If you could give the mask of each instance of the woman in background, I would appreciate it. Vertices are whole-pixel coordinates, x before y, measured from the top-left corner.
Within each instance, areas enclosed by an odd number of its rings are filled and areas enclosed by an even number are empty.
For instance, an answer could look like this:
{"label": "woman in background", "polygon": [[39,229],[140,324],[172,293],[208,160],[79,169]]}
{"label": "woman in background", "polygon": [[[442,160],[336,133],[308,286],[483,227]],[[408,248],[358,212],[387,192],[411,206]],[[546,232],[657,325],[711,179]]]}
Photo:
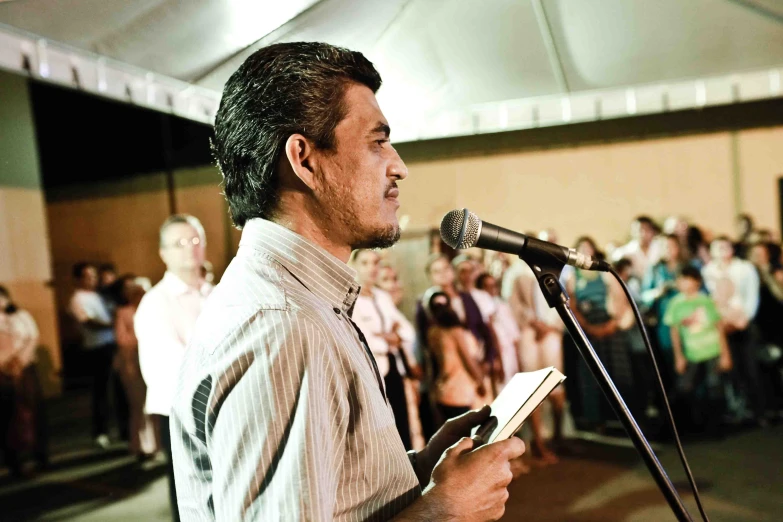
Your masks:
{"label": "woman in background", "polygon": [[465,328],[452,308],[449,296],[439,289],[427,291],[422,300],[424,310],[431,322],[427,333],[428,347],[437,361],[438,373],[434,380],[434,400],[443,419],[446,420],[464,414],[475,406],[478,397],[485,395],[484,374],[476,358],[479,348],[477,341],[470,331]]}
{"label": "woman in background", "polygon": [[134,330],[134,317],[139,303],[145,292],[142,286],[137,284],[133,276],[125,275],[114,284],[113,289],[118,307],[116,311],[115,331],[118,348],[114,362],[114,366],[120,377],[128,401],[129,419],[129,450],[141,461],[153,456],[157,449],[154,427],[152,421],[143,411],[146,397],[146,386],[141,374],[138,355],[138,343]]}
{"label": "woman in background", "polygon": [[[625,397],[633,397],[633,380],[629,353],[630,349],[623,341],[623,337],[618,334],[618,321],[615,315],[616,307],[627,306],[627,301],[618,283],[607,273],[588,271],[577,268],[570,272],[566,284],[567,293],[572,297],[574,313],[621,394]],[[578,420],[587,427],[604,430],[606,421],[614,417],[595,380],[589,373],[585,364],[580,364],[580,380],[582,390],[582,410]],[[575,247],[579,253],[593,257],[603,258],[592,238],[582,237],[577,240]]]}
{"label": "woman in background", "polygon": [[32,451],[40,468],[46,468],[48,464],[48,445],[43,396],[35,364],[39,338],[39,330],[33,317],[25,310],[19,308],[12,302],[10,292],[4,287],[0,286],[0,438],[6,464],[14,476],[22,476],[22,457],[25,452]]}

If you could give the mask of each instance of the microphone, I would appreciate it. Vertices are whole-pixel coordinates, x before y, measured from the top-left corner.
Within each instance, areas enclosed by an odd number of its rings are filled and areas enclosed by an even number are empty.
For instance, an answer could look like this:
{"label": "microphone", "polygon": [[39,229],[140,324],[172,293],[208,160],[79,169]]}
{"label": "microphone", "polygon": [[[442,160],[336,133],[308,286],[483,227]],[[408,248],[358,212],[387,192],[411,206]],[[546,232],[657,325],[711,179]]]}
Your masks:
{"label": "microphone", "polygon": [[530,264],[550,265],[554,262],[588,270],[609,271],[610,267],[608,263],[580,253],[575,250],[516,232],[482,221],[478,216],[467,209],[449,211],[443,218],[440,227],[440,234],[445,243],[455,249],[465,249],[475,247],[516,255]]}

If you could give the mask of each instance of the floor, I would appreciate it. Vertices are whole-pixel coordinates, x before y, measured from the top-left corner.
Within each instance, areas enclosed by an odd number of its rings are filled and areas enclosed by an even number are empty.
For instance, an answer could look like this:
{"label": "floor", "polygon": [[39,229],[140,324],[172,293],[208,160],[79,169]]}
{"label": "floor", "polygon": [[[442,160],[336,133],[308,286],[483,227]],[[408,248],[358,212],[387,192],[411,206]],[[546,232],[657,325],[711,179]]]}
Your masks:
{"label": "floor", "polygon": [[[73,392],[50,404],[53,462],[51,470],[20,482],[11,481],[3,469],[0,474],[0,521],[171,521],[167,498],[167,486],[162,462],[150,462],[141,467],[127,455],[123,446],[118,443],[108,450],[99,450],[93,447],[89,438],[89,404],[84,392]],[[505,520],[596,522],[600,521],[657,522],[675,520],[641,460],[626,440],[605,438],[600,440],[573,439],[570,454],[553,466],[537,468],[511,485]],[[712,522],[780,521],[783,510],[783,425],[743,431],[720,441],[686,443],[686,452],[700,488],[705,507]],[[699,517],[674,447],[657,446],[658,456],[678,488],[695,520]]]}

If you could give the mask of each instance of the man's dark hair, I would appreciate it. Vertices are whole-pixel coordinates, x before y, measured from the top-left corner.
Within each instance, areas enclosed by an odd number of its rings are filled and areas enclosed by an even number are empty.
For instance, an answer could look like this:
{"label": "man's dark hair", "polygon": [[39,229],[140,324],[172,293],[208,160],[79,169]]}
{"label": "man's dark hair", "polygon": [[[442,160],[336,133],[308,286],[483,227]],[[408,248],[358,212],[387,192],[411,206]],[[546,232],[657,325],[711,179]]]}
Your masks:
{"label": "man's dark hair", "polygon": [[625,257],[624,257],[616,261],[613,265],[614,269],[619,273],[621,273],[625,270],[631,268],[633,264],[631,260]]}
{"label": "man's dark hair", "polygon": [[[432,320],[435,324],[443,328],[451,328],[463,325],[456,313],[451,307],[448,295],[441,291],[437,291],[430,295],[428,299],[424,304],[425,308],[428,309]],[[435,298],[439,298],[439,302],[435,302]]]}
{"label": "man's dark hair", "polygon": [[18,309],[16,305],[12,301],[10,293],[6,287],[0,285],[0,294],[4,297],[9,300],[9,304],[6,306],[5,310],[0,310],[0,311],[4,312],[9,315],[15,313]]}
{"label": "man's dark hair", "polygon": [[686,264],[680,268],[677,274],[678,277],[689,278],[694,280],[701,284],[702,282],[702,275],[699,269],[692,265]]}
{"label": "man's dark hair", "polygon": [[234,223],[241,228],[248,219],[259,217],[269,219],[274,215],[279,201],[277,164],[289,136],[298,133],[311,140],[319,150],[335,150],[334,130],[345,115],[344,91],[350,83],[365,85],[375,93],[380,88],[381,78],[371,62],[360,53],[323,43],[296,42],[276,44],[257,50],[232,74],[225,86],[215,121],[215,135],[212,145],[213,153],[224,178],[224,191]]}
{"label": "man's dark hair", "polygon": [[114,264],[112,263],[104,263],[99,265],[98,270],[99,274],[102,274],[106,272],[112,272],[116,273],[116,268]]}
{"label": "man's dark hair", "polygon": [[91,263],[87,262],[79,262],[74,265],[72,270],[72,274],[75,279],[80,280],[83,276],[85,270],[90,267],[95,267],[95,265]]}
{"label": "man's dark hair", "polygon": [[652,218],[646,215],[638,215],[634,220],[634,221],[639,223],[648,225],[655,229],[657,226]]}
{"label": "man's dark hair", "polygon": [[477,289],[481,290],[485,290],[486,288],[486,282],[488,278],[493,277],[492,275],[486,272],[482,272],[476,279],[475,285]]}
{"label": "man's dark hair", "polygon": [[752,227],[754,223],[752,216],[746,213],[742,213],[737,215],[736,220],[737,222],[742,221]]}

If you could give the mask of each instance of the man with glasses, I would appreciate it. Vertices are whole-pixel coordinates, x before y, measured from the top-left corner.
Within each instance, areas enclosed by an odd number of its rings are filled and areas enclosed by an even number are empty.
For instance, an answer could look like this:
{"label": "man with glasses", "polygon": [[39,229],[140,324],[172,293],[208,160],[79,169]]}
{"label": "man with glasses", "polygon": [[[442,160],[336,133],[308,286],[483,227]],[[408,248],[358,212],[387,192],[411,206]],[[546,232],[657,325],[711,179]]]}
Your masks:
{"label": "man with glasses", "polygon": [[175,386],[187,345],[204,302],[213,287],[202,278],[202,266],[204,262],[206,241],[204,230],[199,220],[191,215],[180,214],[169,217],[160,228],[160,255],[167,269],[163,279],[148,292],[141,301],[136,312],[134,328],[138,341],[138,348],[141,371],[147,387],[145,410],[147,414],[154,415],[159,422],[161,441],[168,460],[169,490],[172,510],[175,520],[179,520],[174,483],[169,425],[169,417],[175,392]]}

